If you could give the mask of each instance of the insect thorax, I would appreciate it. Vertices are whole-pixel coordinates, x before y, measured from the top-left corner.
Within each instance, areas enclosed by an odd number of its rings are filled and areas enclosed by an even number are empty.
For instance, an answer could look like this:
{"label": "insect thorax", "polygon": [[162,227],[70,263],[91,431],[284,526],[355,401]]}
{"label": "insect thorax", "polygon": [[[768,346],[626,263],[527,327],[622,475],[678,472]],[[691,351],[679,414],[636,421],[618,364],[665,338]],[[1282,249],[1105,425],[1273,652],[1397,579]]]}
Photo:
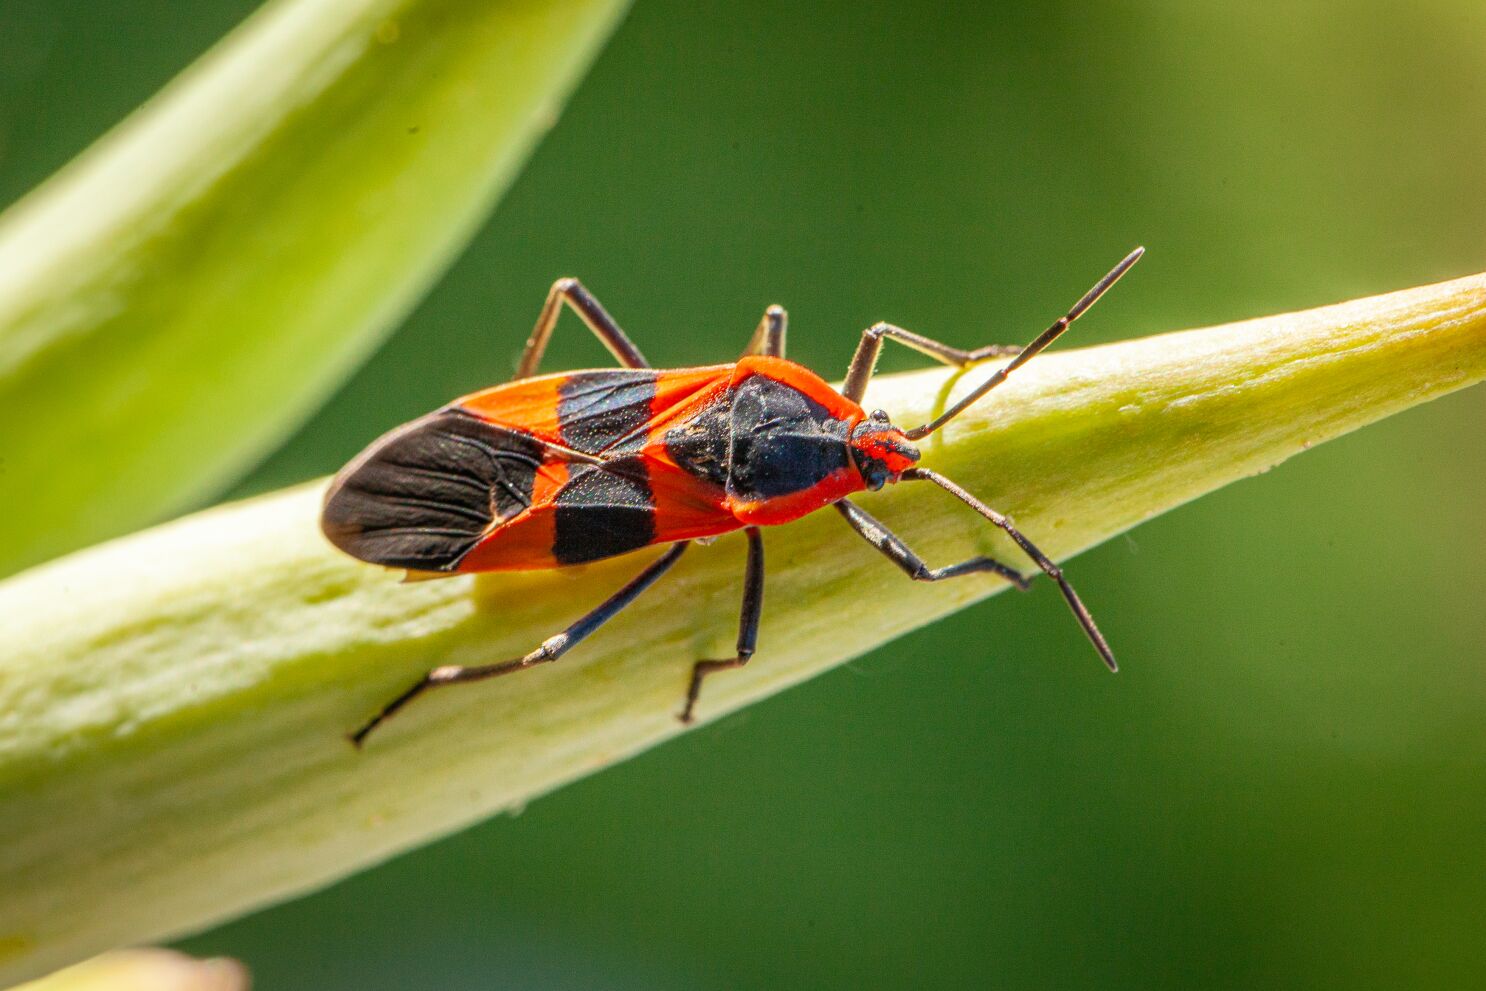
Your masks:
{"label": "insect thorax", "polygon": [[697,477],[725,489],[736,500],[751,502],[783,497],[805,491],[852,465],[847,445],[851,424],[835,418],[820,403],[785,383],[760,375],[753,375],[665,435],[667,451],[676,463]]}

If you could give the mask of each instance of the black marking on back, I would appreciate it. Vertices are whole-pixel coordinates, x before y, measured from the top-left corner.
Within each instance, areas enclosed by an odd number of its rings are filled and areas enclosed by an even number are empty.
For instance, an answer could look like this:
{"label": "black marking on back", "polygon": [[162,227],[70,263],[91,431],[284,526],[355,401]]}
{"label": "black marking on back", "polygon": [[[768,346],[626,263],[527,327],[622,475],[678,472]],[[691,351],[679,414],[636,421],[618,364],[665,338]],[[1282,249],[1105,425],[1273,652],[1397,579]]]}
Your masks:
{"label": "black marking on back", "polygon": [[543,459],[544,444],[527,434],[496,426],[454,407],[425,416],[380,438],[335,481],[328,495],[320,525],[332,544],[362,560],[391,567],[437,571],[453,570],[493,523],[510,518],[530,506],[535,474]]}
{"label": "black marking on back", "polygon": [[734,390],[731,406],[731,447],[728,472],[728,493],[751,501],[786,495],[807,489],[851,463],[847,445],[849,425],[832,417],[825,407],[789,385],[761,375],[751,376]]}
{"label": "black marking on back", "polygon": [[651,408],[656,392],[657,372],[646,369],[618,369],[572,373],[559,386],[558,420],[563,444],[592,455],[602,453],[646,426],[652,418]]}
{"label": "black marking on back", "polygon": [[604,466],[572,464],[569,480],[558,493],[555,502],[555,533],[553,556],[560,564],[577,564],[623,553],[646,546],[654,541],[656,531],[653,495],[643,457],[625,457],[608,460]]}
{"label": "black marking on back", "polygon": [[728,465],[731,446],[732,394],[725,391],[721,396],[665,433],[664,442],[667,453],[676,464],[694,476],[721,488],[726,487],[728,480]]}
{"label": "black marking on back", "polygon": [[585,453],[606,455],[604,466],[571,464],[569,480],[556,495],[553,555],[560,564],[577,564],[619,554],[651,544],[655,536],[654,501],[645,460],[635,455],[645,445],[656,389],[657,372],[625,369],[574,373],[560,385],[558,417],[563,443]]}

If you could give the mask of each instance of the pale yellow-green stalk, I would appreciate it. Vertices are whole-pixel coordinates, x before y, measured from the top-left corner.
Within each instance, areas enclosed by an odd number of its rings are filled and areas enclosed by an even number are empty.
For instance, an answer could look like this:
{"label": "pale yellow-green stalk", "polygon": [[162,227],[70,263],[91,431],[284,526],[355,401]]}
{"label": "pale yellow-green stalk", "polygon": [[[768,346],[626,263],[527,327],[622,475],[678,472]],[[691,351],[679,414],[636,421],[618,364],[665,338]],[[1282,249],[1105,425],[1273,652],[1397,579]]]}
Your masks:
{"label": "pale yellow-green stalk", "polygon": [[[676,570],[608,627],[553,666],[426,696],[355,752],[344,735],[432,665],[489,662],[522,654],[607,594],[656,554],[649,551],[574,570],[399,584],[399,575],[355,562],[329,548],[315,526],[323,482],[211,511],[90,550],[0,583],[0,879],[0,983],[32,975],[112,946],[185,933],[336,879],[631,755],[683,731],[675,718],[692,660],[728,654],[737,619],[741,554],[737,538],[690,550]],[[925,465],[944,471],[1007,512],[1048,551],[1063,558],[1195,497],[1368,422],[1486,378],[1486,277],[1480,276],[1298,314],[1042,356],[924,447]],[[769,575],[759,653],[750,667],[709,680],[699,713],[706,720],[800,681],[1004,587],[978,578],[927,586],[911,583],[828,511],[765,534]],[[981,519],[932,486],[903,484],[863,500],[936,564],[990,549],[1009,561],[1017,556]],[[991,372],[994,362],[962,376],[940,368],[878,380],[868,398],[911,426]],[[1070,618],[1056,634],[1090,678],[1109,678]],[[1127,637],[1114,648],[1138,665],[1141,643]],[[1097,616],[1100,589],[1081,588]]]}
{"label": "pale yellow-green stalk", "polygon": [[196,960],[174,952],[156,949],[132,949],[111,952],[20,987],[15,991],[248,991],[250,981],[246,969],[236,961],[227,959]]}
{"label": "pale yellow-green stalk", "polygon": [[520,166],[624,8],[622,0],[274,0],[95,146],[0,217],[0,575],[204,502],[275,447],[380,342],[457,253]]}

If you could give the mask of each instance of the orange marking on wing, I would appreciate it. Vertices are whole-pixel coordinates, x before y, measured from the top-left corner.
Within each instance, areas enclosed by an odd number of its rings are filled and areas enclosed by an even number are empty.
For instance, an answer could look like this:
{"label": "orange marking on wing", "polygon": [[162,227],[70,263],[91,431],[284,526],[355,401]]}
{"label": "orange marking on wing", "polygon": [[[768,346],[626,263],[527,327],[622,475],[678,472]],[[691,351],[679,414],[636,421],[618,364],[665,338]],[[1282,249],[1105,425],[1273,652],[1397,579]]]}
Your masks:
{"label": "orange marking on wing", "polygon": [[726,496],[722,489],[709,485],[662,457],[650,457],[647,449],[647,464],[650,469],[650,484],[655,506],[655,543],[719,535],[735,530],[743,526],[726,506]]}
{"label": "orange marking on wing", "polygon": [[537,570],[558,566],[551,552],[556,534],[552,507],[557,493],[569,478],[569,464],[555,460],[549,455],[535,475],[530,508],[504,521],[494,523],[456,569],[460,573],[503,570]]}
{"label": "orange marking on wing", "polygon": [[461,573],[522,570],[542,570],[559,566],[552,554],[555,536],[555,519],[553,507],[545,506],[521,514],[487,534],[465,557],[457,570]]}
{"label": "orange marking on wing", "polygon": [[734,365],[727,365],[676,373],[666,373],[658,384],[656,405],[658,409],[650,425],[649,436],[642,452],[648,471],[655,509],[656,543],[718,535],[737,529],[741,526],[727,508],[725,490],[696,476],[676,464],[666,447],[666,433],[686,418],[696,415],[709,404],[717,400],[728,389]]}
{"label": "orange marking on wing", "polygon": [[561,431],[557,419],[559,404],[559,389],[567,374],[558,374],[529,378],[503,384],[470,394],[455,401],[455,405],[489,422],[529,432],[540,439],[555,443],[561,443]]}
{"label": "orange marking on wing", "polygon": [[679,415],[693,408],[704,396],[709,397],[725,388],[733,373],[734,364],[662,371],[656,382],[656,394],[651,404],[651,412],[655,421]]}
{"label": "orange marking on wing", "polygon": [[558,492],[568,481],[570,474],[570,464],[556,459],[549,454],[535,475],[530,508],[536,508],[550,504],[555,499]]}

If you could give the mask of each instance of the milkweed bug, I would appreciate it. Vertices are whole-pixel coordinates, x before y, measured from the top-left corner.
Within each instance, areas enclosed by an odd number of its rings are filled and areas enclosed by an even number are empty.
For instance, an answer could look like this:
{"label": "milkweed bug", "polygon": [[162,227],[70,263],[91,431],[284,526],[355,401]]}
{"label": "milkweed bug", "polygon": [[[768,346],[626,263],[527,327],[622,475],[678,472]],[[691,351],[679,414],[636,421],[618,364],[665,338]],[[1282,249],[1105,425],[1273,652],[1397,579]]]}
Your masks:
{"label": "milkweed bug", "polygon": [[[893,482],[925,480],[942,488],[1006,533],[1059,588],[1090,641],[1110,670],[1118,669],[1109,645],[1061,570],[1003,516],[942,475],[917,465],[921,454],[914,445],[971,406],[1054,341],[1142,256],[1137,247],[1066,312],[1026,347],[955,348],[884,322],[864,330],[840,392],[809,370],[784,358],[787,313],[775,305],[765,312],[742,358],[732,364],[656,371],[599,303],[575,278],[553,284],[512,381],[464,397],[382,436],[337,474],[327,492],[320,526],[332,544],[362,561],[437,576],[489,571],[545,569],[581,564],[661,543],[672,546],[607,600],[523,657],[488,665],[436,667],[350,736],[359,747],[371,731],[429,688],[490,678],[556,660],[631,603],[676,563],[690,542],[743,529],[748,549],[735,657],[694,662],[680,719],[691,723],[703,680],[716,671],[744,666],[755,653],[764,582],[762,527],[789,522],[829,505],[854,529],[914,580],[929,582],[990,571],[1025,589],[1031,577],[987,555],[932,569],[898,537],[846,497]],[[948,365],[964,367],[989,358],[1013,356],[1005,366],[930,422],[909,430],[897,429],[882,410],[867,414],[860,405],[884,340],[890,338]],[[572,308],[624,367],[535,376],[564,303]]]}

